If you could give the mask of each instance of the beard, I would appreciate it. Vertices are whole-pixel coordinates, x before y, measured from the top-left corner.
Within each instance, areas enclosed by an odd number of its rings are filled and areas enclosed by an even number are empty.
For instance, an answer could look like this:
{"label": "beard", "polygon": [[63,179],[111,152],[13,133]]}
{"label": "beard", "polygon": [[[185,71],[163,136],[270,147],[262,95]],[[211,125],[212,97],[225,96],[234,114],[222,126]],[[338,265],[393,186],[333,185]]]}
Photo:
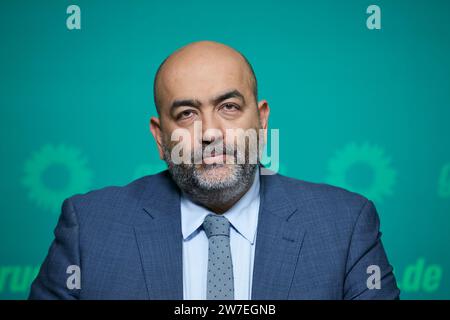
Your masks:
{"label": "beard", "polygon": [[[245,159],[244,163],[237,163],[229,164],[224,161],[222,163],[202,164],[195,164],[194,159],[200,159],[204,153],[206,146],[203,146],[192,154],[190,163],[184,163],[176,164],[172,161],[171,154],[172,149],[167,142],[163,143],[164,158],[172,178],[183,193],[184,193],[193,201],[208,208],[223,208],[235,203],[251,186],[258,168],[258,163],[250,163],[249,159],[259,159],[258,154],[251,156],[249,153],[249,148],[245,148]],[[237,159],[237,151],[228,152],[232,146],[225,145],[222,150],[227,157],[231,156]]]}

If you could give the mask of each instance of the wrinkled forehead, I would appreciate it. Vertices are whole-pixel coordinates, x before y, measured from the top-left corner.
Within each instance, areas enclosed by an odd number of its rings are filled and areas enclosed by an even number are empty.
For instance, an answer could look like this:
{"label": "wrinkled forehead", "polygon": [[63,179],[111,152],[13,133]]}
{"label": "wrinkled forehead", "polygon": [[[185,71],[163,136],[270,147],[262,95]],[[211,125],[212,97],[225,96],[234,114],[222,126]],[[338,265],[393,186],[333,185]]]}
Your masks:
{"label": "wrinkled forehead", "polygon": [[162,69],[157,81],[157,88],[161,106],[163,109],[174,100],[179,99],[197,99],[201,101],[207,101],[212,97],[220,93],[230,89],[237,90],[250,98],[253,92],[250,70],[244,59],[240,56],[236,55],[209,55],[205,52],[200,54],[188,57],[174,57],[165,64]]}

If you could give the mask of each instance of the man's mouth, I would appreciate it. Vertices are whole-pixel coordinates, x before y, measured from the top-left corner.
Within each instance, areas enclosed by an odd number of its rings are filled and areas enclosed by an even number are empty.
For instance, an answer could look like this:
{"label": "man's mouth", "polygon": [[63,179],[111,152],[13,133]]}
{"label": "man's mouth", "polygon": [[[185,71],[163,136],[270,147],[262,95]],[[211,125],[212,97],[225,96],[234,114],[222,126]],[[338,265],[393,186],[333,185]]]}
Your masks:
{"label": "man's mouth", "polygon": [[211,153],[211,155],[203,158],[203,163],[206,164],[215,164],[213,163],[225,164],[227,155],[225,154],[219,154]]}

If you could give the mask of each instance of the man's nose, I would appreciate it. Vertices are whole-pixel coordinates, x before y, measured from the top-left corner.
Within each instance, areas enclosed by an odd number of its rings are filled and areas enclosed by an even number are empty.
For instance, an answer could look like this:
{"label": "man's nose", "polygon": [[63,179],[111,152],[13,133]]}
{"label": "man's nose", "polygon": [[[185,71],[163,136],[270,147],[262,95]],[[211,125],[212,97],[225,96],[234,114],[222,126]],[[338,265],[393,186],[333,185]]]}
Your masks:
{"label": "man's nose", "polygon": [[211,143],[218,139],[222,138],[222,127],[220,122],[221,121],[215,118],[213,114],[209,115],[205,115],[202,120],[202,142],[207,142]]}

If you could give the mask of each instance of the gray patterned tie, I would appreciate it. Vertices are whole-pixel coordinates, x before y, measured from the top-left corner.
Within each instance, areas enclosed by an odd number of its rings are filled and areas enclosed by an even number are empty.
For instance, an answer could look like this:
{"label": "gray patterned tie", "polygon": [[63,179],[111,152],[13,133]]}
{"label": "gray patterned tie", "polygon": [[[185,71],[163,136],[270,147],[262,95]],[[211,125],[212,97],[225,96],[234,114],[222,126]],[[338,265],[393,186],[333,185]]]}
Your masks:
{"label": "gray patterned tie", "polygon": [[234,300],[234,281],[230,245],[230,224],[226,217],[209,214],[211,215],[206,216],[203,223],[204,230],[209,240],[208,261],[207,286],[207,300]]}

